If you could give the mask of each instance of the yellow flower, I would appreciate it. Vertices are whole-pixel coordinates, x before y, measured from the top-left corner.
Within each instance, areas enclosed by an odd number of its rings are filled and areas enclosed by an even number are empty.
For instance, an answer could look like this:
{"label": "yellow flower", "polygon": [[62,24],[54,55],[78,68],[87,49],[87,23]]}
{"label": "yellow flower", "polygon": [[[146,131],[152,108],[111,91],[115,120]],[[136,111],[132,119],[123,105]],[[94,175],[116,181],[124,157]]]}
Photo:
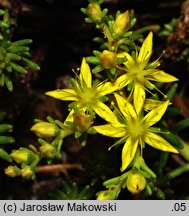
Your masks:
{"label": "yellow flower", "polygon": [[[83,58],[82,62],[79,77],[78,75],[78,80],[73,80],[72,84],[73,88],[67,89],[60,89],[52,91],[46,92],[45,94],[58,99],[65,101],[75,101],[75,103],[78,109],[83,111],[87,111],[90,113],[93,111],[97,113],[100,117],[106,120],[112,117],[114,120],[115,116],[112,113],[109,107],[102,102],[105,96],[117,90],[120,83],[118,82],[107,82],[103,82],[96,84],[92,84],[92,77],[91,72],[89,66],[86,62],[86,58]],[[71,114],[67,117],[67,121],[72,121],[73,119],[73,111],[71,111]]]}
{"label": "yellow flower", "polygon": [[140,109],[138,115],[135,109],[125,98],[121,96],[116,93],[114,93],[120,111],[120,115],[118,117],[119,121],[115,121],[105,125],[99,126],[94,127],[98,133],[111,137],[120,138],[119,144],[124,143],[122,151],[122,164],[121,171],[124,171],[129,165],[132,161],[134,157],[138,147],[144,148],[145,143],[151,146],[160,150],[169,152],[178,153],[178,151],[167,142],[167,141],[157,134],[159,130],[156,128],[150,127],[159,121],[162,117],[168,107],[169,101],[164,102],[152,110],[143,117]]}
{"label": "yellow flower", "polygon": [[145,90],[148,89],[153,89],[153,88],[157,89],[153,83],[151,83],[151,81],[162,82],[171,82],[179,80],[175,77],[164,72],[164,71],[156,69],[154,68],[159,64],[157,60],[153,63],[149,63],[150,58],[152,53],[152,47],[153,43],[152,40],[153,36],[152,32],[150,32],[144,41],[138,54],[136,51],[135,57],[133,57],[127,53],[126,52],[119,54],[118,53],[118,57],[126,57],[127,61],[124,64],[125,68],[121,68],[127,73],[118,78],[118,80],[121,84],[121,86],[125,86],[130,85],[132,86],[131,93],[132,95],[133,93],[133,102],[136,108],[136,112],[139,113],[139,111],[143,105],[145,100]]}

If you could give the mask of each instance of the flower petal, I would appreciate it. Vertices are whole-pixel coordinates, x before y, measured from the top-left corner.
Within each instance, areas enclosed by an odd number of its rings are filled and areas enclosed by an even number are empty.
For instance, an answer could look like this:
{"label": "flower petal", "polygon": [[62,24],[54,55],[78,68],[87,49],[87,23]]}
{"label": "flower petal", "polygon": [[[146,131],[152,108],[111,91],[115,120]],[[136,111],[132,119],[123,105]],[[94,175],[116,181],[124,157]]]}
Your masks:
{"label": "flower petal", "polygon": [[[117,57],[120,58],[127,58],[127,55],[129,55],[127,52],[119,52],[118,54],[117,52]],[[131,57],[132,56],[130,56],[130,57]]]}
{"label": "flower petal", "polygon": [[98,93],[99,97],[110,94],[121,89],[130,83],[129,79],[128,81],[128,76],[129,75],[125,74],[121,76],[116,79],[115,81],[111,82],[104,82],[99,84],[97,88]]}
{"label": "flower petal", "polygon": [[120,57],[126,57],[127,59],[127,61],[123,63],[123,64],[129,68],[130,67],[135,64],[135,63],[132,57],[131,58],[131,54],[130,56],[127,52],[122,53],[122,56]]}
{"label": "flower petal", "polygon": [[72,109],[66,118],[64,122],[70,121],[68,122],[73,122],[73,116],[74,110]]}
{"label": "flower petal", "polygon": [[[69,113],[64,122],[68,121],[73,122],[73,115],[75,111],[74,109],[71,109],[70,113]],[[81,106],[81,104],[77,103],[77,107],[79,111],[81,111],[85,112],[87,108],[86,106]]]}
{"label": "flower petal", "polygon": [[[145,99],[144,108],[147,112],[148,111],[152,110],[161,105],[165,102],[157,100],[149,99]],[[171,103],[172,102],[169,102],[169,106]]]}
{"label": "flower petal", "polygon": [[122,75],[115,80],[114,83],[114,84],[117,88],[117,90],[119,90],[128,85],[132,80],[129,80],[129,76],[127,74],[123,74],[125,75]]}
{"label": "flower petal", "polygon": [[123,147],[122,152],[122,163],[121,172],[123,172],[129,165],[132,161],[135,155],[138,145],[138,140],[137,138],[134,142],[131,137],[128,137],[128,138]]}
{"label": "flower petal", "polygon": [[89,65],[87,63],[85,58],[83,58],[81,66],[81,71],[79,76],[81,80],[81,82],[86,84],[86,86],[90,88],[92,83],[92,77]]}
{"label": "flower petal", "polygon": [[[152,80],[159,82],[172,82],[177,81],[179,80],[175,77],[169,74],[164,72],[165,71],[158,70],[154,70],[154,72],[152,72],[149,78],[151,77],[151,81]],[[146,71],[151,70],[153,71],[153,69],[149,69]]]}
{"label": "flower petal", "polygon": [[151,146],[155,148],[160,150],[174,153],[178,153],[178,151],[170,144],[164,139],[158,135],[154,133],[150,132],[147,132],[146,136],[144,141]]}
{"label": "flower petal", "polygon": [[116,99],[118,106],[121,112],[128,121],[132,115],[133,118],[137,118],[137,117],[136,113],[132,105],[123,97],[116,93],[114,93],[114,95]]}
{"label": "flower petal", "polygon": [[143,120],[145,125],[147,128],[154,124],[160,120],[164,114],[169,104],[169,101],[167,101],[163,103],[156,107],[156,108],[152,110],[145,116]]}
{"label": "flower petal", "polygon": [[100,83],[100,84],[97,88],[97,90],[99,97],[110,94],[118,90],[123,88],[126,82],[125,83],[125,79],[123,83],[123,81],[119,82],[116,80],[113,82],[106,82]]}
{"label": "flower petal", "polygon": [[120,128],[112,126],[111,124],[107,124],[107,125],[98,126],[94,126],[95,130],[99,133],[103,135],[116,138],[120,138],[125,136],[125,130],[122,126],[122,129],[120,126]]}
{"label": "flower petal", "polygon": [[146,60],[149,60],[151,56],[152,52],[152,42],[153,34],[151,31],[146,38],[143,42],[143,43],[139,52],[139,54],[137,60],[138,62],[142,62]]}
{"label": "flower petal", "polygon": [[96,103],[92,105],[91,106],[94,111],[102,118],[106,120],[106,121],[112,123],[116,123],[114,124],[118,123],[118,121],[116,117],[113,112],[112,112],[108,106],[103,103],[99,101],[96,101]]}
{"label": "flower petal", "polygon": [[134,100],[133,98],[134,102],[134,106],[137,114],[139,114],[144,104],[145,98],[145,91],[143,87],[138,83],[136,82],[134,85],[134,96],[133,94]]}
{"label": "flower petal", "polygon": [[47,95],[55,98],[58,99],[65,101],[77,101],[78,99],[77,93],[72,89],[56,89],[58,90],[51,91],[44,93]]}

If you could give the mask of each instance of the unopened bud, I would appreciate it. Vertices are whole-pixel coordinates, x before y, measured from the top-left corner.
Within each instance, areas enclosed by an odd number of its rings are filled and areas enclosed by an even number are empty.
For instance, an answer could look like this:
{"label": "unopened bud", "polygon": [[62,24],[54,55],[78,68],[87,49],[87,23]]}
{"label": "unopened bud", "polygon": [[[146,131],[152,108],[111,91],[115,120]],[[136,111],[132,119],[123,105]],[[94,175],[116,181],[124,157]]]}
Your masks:
{"label": "unopened bud", "polygon": [[49,159],[53,159],[56,155],[56,148],[50,144],[48,143],[46,143],[40,147],[40,150],[43,158],[44,157]]}
{"label": "unopened bud", "polygon": [[80,112],[75,112],[73,115],[73,123],[76,130],[80,132],[84,132],[89,128],[91,124],[91,120],[90,119],[84,112],[85,111],[78,111]]}
{"label": "unopened bud", "polygon": [[90,3],[87,7],[87,13],[90,18],[95,22],[101,22],[102,18],[102,12],[99,4],[97,3]]}
{"label": "unopened bud", "polygon": [[8,167],[4,169],[5,174],[10,177],[15,177],[20,175],[20,169],[16,166],[9,165]]}
{"label": "unopened bud", "polygon": [[101,63],[105,69],[110,69],[114,67],[115,67],[115,66],[117,63],[117,55],[114,53],[107,50],[105,50],[100,54],[99,58],[101,62]]}
{"label": "unopened bud", "polygon": [[126,31],[127,28],[130,21],[129,11],[127,10],[126,12],[119,14],[116,18],[115,22],[113,26],[113,33],[114,33],[118,36],[122,36]]}
{"label": "unopened bud", "polygon": [[26,179],[32,179],[32,181],[35,177],[35,173],[33,169],[32,170],[31,166],[26,166],[22,168],[21,171],[21,176]]}
{"label": "unopened bud", "polygon": [[117,193],[117,190],[110,190],[112,189],[108,190],[100,191],[96,194],[97,196],[97,200],[113,200],[117,199],[117,197],[119,193]]}
{"label": "unopened bud", "polygon": [[128,177],[126,181],[127,188],[131,193],[135,194],[140,193],[143,189],[144,191],[144,189],[146,185],[146,180],[145,178],[140,172],[136,171],[130,171]]}
{"label": "unopened bud", "polygon": [[10,155],[11,158],[17,163],[22,163],[24,162],[25,164],[29,164],[33,162],[36,158],[36,155],[29,149],[22,147],[17,150],[13,150]]}
{"label": "unopened bud", "polygon": [[48,138],[55,137],[59,132],[59,128],[55,125],[51,123],[47,122],[39,121],[41,122],[38,122],[31,127],[33,128],[29,129],[34,132],[38,137],[44,138]]}

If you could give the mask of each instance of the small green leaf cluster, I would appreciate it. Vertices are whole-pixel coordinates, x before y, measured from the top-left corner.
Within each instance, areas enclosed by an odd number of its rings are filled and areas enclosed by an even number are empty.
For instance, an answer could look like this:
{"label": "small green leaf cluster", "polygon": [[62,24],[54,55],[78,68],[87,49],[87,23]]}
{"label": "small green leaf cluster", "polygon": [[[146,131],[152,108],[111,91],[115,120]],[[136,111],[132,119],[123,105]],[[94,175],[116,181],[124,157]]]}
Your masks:
{"label": "small green leaf cluster", "polygon": [[10,124],[4,123],[3,120],[5,116],[5,113],[1,111],[0,112],[0,158],[9,162],[13,161],[12,160],[8,153],[7,152],[4,148],[4,144],[6,146],[7,144],[11,144],[15,142],[15,139],[11,136],[8,134],[13,131],[12,130],[13,126]]}
{"label": "small green leaf cluster", "polygon": [[[76,134],[74,135],[81,138],[81,142],[86,143],[86,135],[81,137],[82,133],[80,131],[81,127],[83,129],[84,124],[80,122],[82,117],[87,118],[81,112],[81,117],[79,114],[75,116],[75,121],[73,122],[68,121],[64,122],[64,123],[58,120],[54,120],[52,117],[48,116],[46,121],[38,119],[34,119],[34,124],[30,130],[38,136],[38,141],[39,145],[37,149],[33,144],[30,144],[28,148],[24,147],[20,147],[19,149],[13,149],[10,154],[6,153],[2,148],[2,153],[0,156],[1,157],[9,162],[13,163],[6,168],[5,169],[5,175],[12,177],[21,176],[26,179],[36,179],[35,173],[38,166],[41,160],[46,159],[48,164],[52,164],[55,160],[59,160],[62,156],[61,148],[63,143],[64,138],[72,134]],[[8,142],[12,142],[14,138],[10,137],[0,136],[0,144],[4,141]],[[4,129],[8,125],[2,124],[2,131],[4,126]],[[1,124],[0,129],[1,131]]]}
{"label": "small green leaf cluster", "polygon": [[38,141],[40,145],[41,157],[47,158],[48,159],[48,163],[51,164],[54,159],[60,159],[62,155],[61,152],[61,147],[63,142],[63,138],[73,133],[73,131],[72,126],[65,124],[58,120],[55,120],[49,116],[47,118],[47,122],[37,119],[35,119],[35,124],[31,127],[31,131],[35,133],[38,137]]}
{"label": "small green leaf cluster", "polygon": [[9,91],[13,91],[13,83],[17,76],[23,75],[27,73],[27,67],[33,70],[37,71],[41,68],[36,63],[31,60],[30,59],[31,56],[29,51],[30,51],[29,45],[33,42],[32,41],[31,39],[24,39],[13,42],[11,41],[12,31],[12,18],[11,18],[8,10],[0,10],[0,17],[2,17],[2,20],[0,22],[0,86],[4,86],[5,85]]}
{"label": "small green leaf cluster", "polygon": [[54,160],[59,159],[62,157],[61,151],[61,147],[63,142],[63,138],[73,133],[72,128],[68,125],[63,124],[63,123],[48,116],[47,118],[48,122],[37,119],[35,119],[35,124],[31,127],[31,131],[35,133],[38,137],[39,148],[37,148],[33,145],[30,144],[28,148],[26,147],[21,147],[18,149],[13,149],[11,153],[6,155],[10,158],[10,162],[15,161],[11,164],[5,170],[6,175],[12,177],[21,176],[26,179],[36,179],[35,172],[37,167],[42,159],[46,159],[48,164],[51,164]]}
{"label": "small green leaf cluster", "polygon": [[141,157],[136,157],[133,163],[133,165],[131,169],[120,176],[113,178],[104,181],[103,186],[105,186],[107,190],[100,191],[96,193],[98,201],[99,200],[105,200],[109,199],[114,200],[118,198],[119,194],[121,191],[121,189],[125,189],[125,188],[133,194],[138,194],[145,189],[148,184],[148,182],[150,182],[156,178],[156,174],[147,166],[143,158],[140,156]]}
{"label": "small green leaf cluster", "polygon": [[[108,9],[106,8],[102,10],[101,5],[104,1],[89,1],[87,8],[81,8],[82,12],[88,16],[85,19],[86,22],[95,24],[96,28],[101,31],[103,35],[95,38],[92,40],[100,44],[100,50],[93,50],[93,55],[86,58],[88,63],[94,64],[94,68],[92,70],[93,73],[103,72],[104,70],[108,73],[106,75],[110,80],[114,80],[121,72],[120,68],[116,66],[122,63],[126,60],[123,56],[119,56],[119,53],[125,52],[129,52],[132,50],[138,50],[138,42],[143,40],[143,33],[147,32],[151,30],[156,30],[160,27],[153,25],[155,26],[149,26],[136,30],[133,28],[137,21],[133,10],[128,10],[122,13],[121,11],[117,11],[116,15],[108,14]],[[101,50],[105,50],[102,53]]]}
{"label": "small green leaf cluster", "polygon": [[161,37],[166,37],[170,35],[172,33],[173,33],[175,27],[178,22],[178,19],[174,18],[172,18],[172,20],[168,23],[164,24],[162,29],[159,33],[158,35]]}
{"label": "small green leaf cluster", "polygon": [[94,194],[94,192],[93,188],[90,187],[90,185],[87,185],[82,188],[78,187],[76,183],[75,182],[65,181],[64,181],[61,187],[57,189],[56,189],[52,192],[49,195],[51,199],[60,200],[87,200],[91,199]]}
{"label": "small green leaf cluster", "polygon": [[[106,8],[102,10],[100,5],[103,1],[99,3],[95,2],[89,3],[88,8],[82,8],[81,11],[88,16],[85,20],[88,23],[94,23],[97,29],[101,30],[104,36],[94,38],[94,41],[100,43],[100,51],[94,49],[93,56],[86,57],[88,62],[95,65],[92,71],[93,73],[97,73],[102,71],[105,69],[110,69],[108,74],[110,79],[114,79],[119,74],[119,70],[116,67],[117,64],[123,62],[123,58],[118,57],[117,54],[122,51],[129,51],[130,49],[135,47],[134,38],[140,39],[142,34],[136,34],[130,29],[135,25],[136,21],[133,11],[129,12],[129,11],[122,13],[118,11],[115,17],[111,15],[108,15],[108,9]],[[106,54],[101,53],[101,50],[105,50]]]}

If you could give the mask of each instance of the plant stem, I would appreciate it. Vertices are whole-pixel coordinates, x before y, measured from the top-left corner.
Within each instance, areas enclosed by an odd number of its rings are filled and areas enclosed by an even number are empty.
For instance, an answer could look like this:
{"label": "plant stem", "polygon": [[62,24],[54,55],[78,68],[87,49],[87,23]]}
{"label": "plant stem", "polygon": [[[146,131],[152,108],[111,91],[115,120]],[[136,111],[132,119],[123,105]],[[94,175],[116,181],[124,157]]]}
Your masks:
{"label": "plant stem", "polygon": [[163,176],[159,179],[158,180],[157,185],[160,186],[164,185],[166,182],[172,179],[177,177],[185,172],[188,172],[189,170],[189,163],[185,164],[168,173]]}
{"label": "plant stem", "polygon": [[185,164],[168,173],[167,175],[169,179],[172,179],[180,175],[185,172],[189,171],[189,163]]}
{"label": "plant stem", "polygon": [[179,150],[179,152],[189,163],[189,144],[184,142],[182,139],[180,139],[183,145],[183,149]]}
{"label": "plant stem", "polygon": [[128,172],[125,173],[121,175],[122,176],[117,177],[107,180],[102,184],[106,187],[110,186],[114,184],[115,185],[119,183],[121,181],[125,180],[127,178],[128,174]]}
{"label": "plant stem", "polygon": [[62,172],[68,170],[83,170],[83,169],[82,165],[78,163],[70,164],[68,163],[64,163],[66,164],[62,164],[48,165],[38,166],[36,170],[36,173],[57,173]]}
{"label": "plant stem", "polygon": [[102,29],[106,38],[108,39],[108,46],[110,51],[114,51],[118,49],[117,48],[115,45],[115,42],[113,37],[112,36],[110,31],[108,25],[104,22],[102,26]]}

